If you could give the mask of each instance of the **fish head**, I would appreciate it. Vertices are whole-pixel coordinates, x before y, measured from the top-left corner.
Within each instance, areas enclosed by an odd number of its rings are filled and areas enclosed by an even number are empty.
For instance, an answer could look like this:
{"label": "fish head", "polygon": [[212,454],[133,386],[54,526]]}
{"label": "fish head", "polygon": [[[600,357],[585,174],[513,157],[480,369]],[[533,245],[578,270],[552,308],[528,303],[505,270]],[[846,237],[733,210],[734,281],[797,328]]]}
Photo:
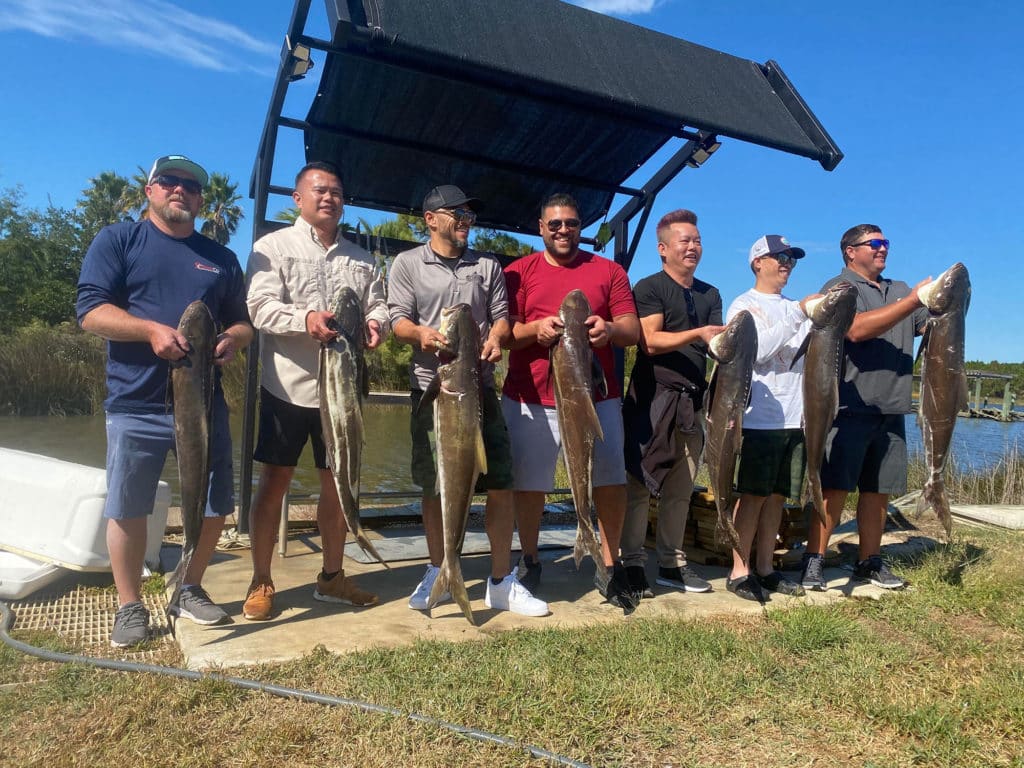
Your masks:
{"label": "fish head", "polygon": [[450,359],[465,355],[475,356],[479,354],[480,340],[479,329],[468,304],[461,303],[448,307],[442,308],[441,313],[442,318],[439,332],[448,339],[448,348],[445,352]]}
{"label": "fish head", "polygon": [[748,310],[742,310],[733,317],[723,330],[712,338],[708,346],[710,355],[717,361],[721,363],[729,363],[739,356],[750,354],[752,348],[755,356],[757,336],[756,326],[752,316]]}
{"label": "fish head", "polygon": [[856,312],[857,292],[856,287],[849,282],[841,281],[829,288],[822,297],[806,301],[806,312],[815,327],[820,328],[844,325],[847,329],[851,323]]}
{"label": "fish head", "polygon": [[578,289],[574,289],[567,294],[560,305],[559,316],[563,323],[577,322],[582,323],[592,314],[591,306],[584,292]]}
{"label": "fish head", "polygon": [[339,291],[331,308],[333,316],[328,322],[329,327],[353,342],[364,340],[364,316],[361,299],[351,287],[346,286]]}
{"label": "fish head", "polygon": [[962,307],[966,310],[970,298],[971,288],[968,270],[962,263],[958,262],[945,271],[937,278],[918,290],[918,297],[924,306],[933,314],[944,314]]}

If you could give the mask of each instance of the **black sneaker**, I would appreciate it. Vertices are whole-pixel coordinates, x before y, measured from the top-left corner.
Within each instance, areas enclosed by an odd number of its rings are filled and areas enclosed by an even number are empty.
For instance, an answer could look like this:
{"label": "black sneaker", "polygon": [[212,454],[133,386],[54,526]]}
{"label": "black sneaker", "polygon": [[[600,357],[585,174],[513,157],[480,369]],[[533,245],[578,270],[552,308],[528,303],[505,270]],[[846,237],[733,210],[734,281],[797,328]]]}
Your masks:
{"label": "black sneaker", "polygon": [[629,615],[634,612],[639,602],[635,597],[631,588],[624,568],[620,563],[616,563],[607,585],[604,590],[599,590],[609,603],[623,610],[624,615]]}
{"label": "black sneaker", "polygon": [[822,591],[827,591],[827,583],[824,578],[823,573],[823,563],[824,559],[822,555],[814,554],[805,554],[803,558],[801,580],[801,584],[805,590]]}
{"label": "black sneaker", "polygon": [[744,599],[764,603],[764,596],[758,581],[748,575],[734,579],[727,578],[726,584],[727,590]]}
{"label": "black sneaker", "polygon": [[228,620],[228,615],[212,601],[204,589],[197,584],[180,589],[177,602],[168,606],[167,612],[170,616],[183,617],[188,619],[197,624],[206,626],[219,624]]}
{"label": "black sneaker", "polygon": [[669,587],[687,592],[703,593],[712,591],[711,584],[696,574],[687,564],[683,566],[671,568],[659,567],[658,575],[656,579],[656,584]]}
{"label": "black sneaker", "polygon": [[781,573],[777,571],[773,571],[767,575],[754,574],[761,587],[766,590],[792,596],[802,596],[806,593],[804,587],[797,583],[787,578]]}
{"label": "black sneaker", "polygon": [[147,640],[150,613],[141,602],[131,602],[120,607],[115,615],[114,624],[110,639],[110,645],[115,648],[125,648],[140,644]]}
{"label": "black sneaker", "polygon": [[517,579],[522,586],[532,593],[536,591],[539,585],[542,569],[541,562],[528,555],[524,554],[521,558],[517,567]]}
{"label": "black sneaker", "polygon": [[647,581],[645,569],[641,566],[626,566],[625,570],[627,581],[637,604],[642,598],[650,599],[654,597],[653,591]]}
{"label": "black sneaker", "polygon": [[858,581],[870,583],[875,586],[885,589],[902,589],[906,582],[892,573],[879,555],[877,555],[856,563],[853,577]]}

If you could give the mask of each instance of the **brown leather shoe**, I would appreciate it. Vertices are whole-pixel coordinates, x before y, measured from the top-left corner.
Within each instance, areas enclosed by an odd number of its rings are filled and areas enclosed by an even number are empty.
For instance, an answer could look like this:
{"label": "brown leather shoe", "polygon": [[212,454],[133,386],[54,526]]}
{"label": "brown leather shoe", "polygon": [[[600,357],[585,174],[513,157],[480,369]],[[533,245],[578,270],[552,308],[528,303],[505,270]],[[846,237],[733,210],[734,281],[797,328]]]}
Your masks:
{"label": "brown leather shoe", "polygon": [[275,590],[273,582],[261,583],[251,582],[243,608],[243,615],[245,619],[262,621],[267,620],[271,617]]}
{"label": "brown leather shoe", "polygon": [[361,589],[352,578],[346,577],[343,571],[338,573],[331,580],[325,580],[322,575],[318,573],[314,598],[321,601],[339,603],[356,606],[367,606],[377,604],[378,596]]}

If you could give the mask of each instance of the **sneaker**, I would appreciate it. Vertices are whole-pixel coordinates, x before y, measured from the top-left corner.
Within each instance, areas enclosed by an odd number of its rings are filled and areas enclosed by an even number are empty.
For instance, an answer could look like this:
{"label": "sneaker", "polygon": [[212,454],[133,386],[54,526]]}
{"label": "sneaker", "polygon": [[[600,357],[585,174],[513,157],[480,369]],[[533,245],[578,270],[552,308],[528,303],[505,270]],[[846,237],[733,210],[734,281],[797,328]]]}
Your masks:
{"label": "sneaker", "polygon": [[542,570],[542,565],[539,559],[535,559],[531,556],[524,554],[520,559],[516,572],[517,579],[522,586],[532,593],[538,589]]}
{"label": "sneaker", "polygon": [[110,646],[116,648],[123,648],[137,645],[147,640],[150,613],[141,602],[130,602],[120,607],[115,614],[114,624],[110,639]]}
{"label": "sneaker", "polygon": [[339,603],[360,607],[373,605],[378,602],[378,596],[361,589],[352,578],[345,576],[343,571],[339,571],[329,580],[324,579],[322,572],[317,575],[316,586],[313,597],[317,600],[326,602]]}
{"label": "sneaker", "polygon": [[857,563],[854,570],[854,578],[859,581],[867,582],[884,589],[902,589],[905,585],[905,581],[891,572],[880,556],[877,555]]}
{"label": "sneaker", "polygon": [[243,615],[245,619],[263,621],[270,619],[273,608],[273,599],[276,590],[272,582],[257,583],[252,582],[249,587],[243,607]]}
{"label": "sneaker", "polygon": [[647,580],[645,569],[641,566],[625,566],[626,579],[637,604],[642,598],[650,599],[655,596]]}
{"label": "sneaker", "polygon": [[620,563],[615,563],[611,577],[604,590],[599,590],[608,603],[623,610],[624,615],[630,615],[636,608],[639,602],[635,595],[627,577],[626,570]]}
{"label": "sneaker", "polygon": [[814,554],[806,554],[803,556],[801,584],[805,590],[822,591],[827,591],[827,583],[823,575],[823,565],[824,559],[822,555]]}
{"label": "sneaker", "polygon": [[208,594],[200,585],[192,585],[180,589],[177,602],[168,606],[167,611],[168,615],[178,617],[184,617],[199,625],[207,626],[219,624],[228,620],[228,615],[210,599]]}
{"label": "sneaker", "polygon": [[[440,573],[440,568],[432,565],[428,564],[423,577],[417,586],[409,600],[409,609],[424,611],[429,609],[429,597],[434,584]],[[439,604],[451,599],[450,592],[445,591],[437,602]]]}
{"label": "sneaker", "polygon": [[682,566],[670,568],[659,567],[658,576],[656,580],[656,584],[669,587],[687,592],[703,593],[713,591],[710,583],[696,574],[687,564]]}
{"label": "sneaker", "polygon": [[764,602],[764,596],[758,581],[749,575],[746,575],[735,579],[727,578],[726,585],[728,591],[734,593],[739,597],[748,600]]}
{"label": "sneaker", "polygon": [[534,597],[519,581],[514,572],[508,575],[498,584],[494,584],[492,578],[487,578],[487,583],[485,597],[485,606],[497,610],[506,610],[519,615],[535,617],[545,616],[550,612],[547,603]]}
{"label": "sneaker", "polygon": [[805,591],[804,587],[789,579],[778,571],[773,571],[767,575],[755,574],[755,578],[761,587],[769,591],[791,596],[801,596],[805,595]]}

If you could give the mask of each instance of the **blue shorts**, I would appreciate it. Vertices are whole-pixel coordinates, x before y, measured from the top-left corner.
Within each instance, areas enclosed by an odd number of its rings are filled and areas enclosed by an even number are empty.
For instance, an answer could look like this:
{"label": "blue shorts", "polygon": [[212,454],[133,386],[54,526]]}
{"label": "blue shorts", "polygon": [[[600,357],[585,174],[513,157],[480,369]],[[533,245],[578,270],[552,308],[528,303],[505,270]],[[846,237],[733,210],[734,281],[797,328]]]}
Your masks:
{"label": "blue shorts", "polygon": [[[511,441],[515,490],[522,491],[551,492],[554,488],[555,462],[562,446],[556,408],[548,406],[526,403],[502,397],[502,409]],[[592,470],[592,487],[624,485],[626,481],[623,446],[624,436],[620,399],[615,398],[594,403],[604,438],[595,440]]]}
{"label": "blue shorts", "polygon": [[[106,468],[107,472],[107,494],[103,517],[115,519],[127,519],[147,516],[152,513],[158,483],[168,452],[175,449],[174,424],[173,414],[107,413],[106,418],[107,446]],[[212,429],[210,484],[206,517],[226,516],[234,511],[234,487],[231,438],[227,406],[220,397],[215,402]]]}

